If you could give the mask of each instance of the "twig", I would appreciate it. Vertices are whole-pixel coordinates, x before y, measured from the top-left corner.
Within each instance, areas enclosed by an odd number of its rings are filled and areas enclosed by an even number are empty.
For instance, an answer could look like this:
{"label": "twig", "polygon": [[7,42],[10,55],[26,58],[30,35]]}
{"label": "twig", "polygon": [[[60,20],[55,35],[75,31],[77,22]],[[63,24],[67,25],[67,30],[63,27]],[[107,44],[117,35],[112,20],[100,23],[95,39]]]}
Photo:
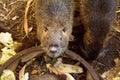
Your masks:
{"label": "twig", "polygon": [[[7,61],[6,63],[1,66],[0,67],[0,74],[1,74],[3,70],[8,68],[9,66],[13,64],[14,61],[19,60],[20,62],[21,58],[22,58],[27,55],[29,54],[30,56],[30,52],[32,55],[32,53],[37,54],[41,55],[44,51],[43,51],[42,47],[31,47],[33,48],[29,48],[19,52],[14,56]],[[39,55],[35,55],[37,56]],[[36,52],[37,53],[35,53],[35,52]],[[34,57],[35,57],[35,56],[34,55]]]}
{"label": "twig", "polygon": [[94,80],[100,80],[97,74],[90,64],[81,57],[74,52],[70,51],[71,50],[66,50],[65,53],[66,54],[72,58],[72,59],[80,61],[83,65],[87,68],[91,75]]}

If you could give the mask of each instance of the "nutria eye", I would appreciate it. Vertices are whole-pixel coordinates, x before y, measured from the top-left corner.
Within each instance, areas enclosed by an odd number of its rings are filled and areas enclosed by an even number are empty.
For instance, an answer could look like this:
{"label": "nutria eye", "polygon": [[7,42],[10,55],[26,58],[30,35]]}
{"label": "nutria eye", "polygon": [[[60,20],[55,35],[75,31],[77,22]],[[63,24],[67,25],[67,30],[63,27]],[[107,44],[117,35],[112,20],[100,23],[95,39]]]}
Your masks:
{"label": "nutria eye", "polygon": [[62,30],[63,32],[67,32],[65,31],[67,30],[65,26]]}
{"label": "nutria eye", "polygon": [[59,39],[62,40],[62,37]]}
{"label": "nutria eye", "polygon": [[48,30],[48,28],[46,26],[45,29],[46,33]]}

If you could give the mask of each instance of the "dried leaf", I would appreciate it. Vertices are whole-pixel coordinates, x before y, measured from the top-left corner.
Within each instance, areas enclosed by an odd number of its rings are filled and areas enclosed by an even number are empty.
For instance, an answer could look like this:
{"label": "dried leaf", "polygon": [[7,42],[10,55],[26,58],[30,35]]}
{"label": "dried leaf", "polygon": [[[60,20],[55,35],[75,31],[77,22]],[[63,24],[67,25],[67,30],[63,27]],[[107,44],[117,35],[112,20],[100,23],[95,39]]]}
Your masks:
{"label": "dried leaf", "polygon": [[3,71],[3,72],[1,76],[0,75],[0,80],[16,80],[15,77],[14,73],[10,70],[6,69],[4,70]]}
{"label": "dried leaf", "polygon": [[80,67],[75,65],[65,64],[62,63],[62,59],[60,57],[57,62],[53,65],[49,64],[46,65],[49,70],[57,75],[60,74],[65,74],[66,75],[68,79],[66,80],[76,80],[68,73],[82,73],[83,71],[84,70]]}

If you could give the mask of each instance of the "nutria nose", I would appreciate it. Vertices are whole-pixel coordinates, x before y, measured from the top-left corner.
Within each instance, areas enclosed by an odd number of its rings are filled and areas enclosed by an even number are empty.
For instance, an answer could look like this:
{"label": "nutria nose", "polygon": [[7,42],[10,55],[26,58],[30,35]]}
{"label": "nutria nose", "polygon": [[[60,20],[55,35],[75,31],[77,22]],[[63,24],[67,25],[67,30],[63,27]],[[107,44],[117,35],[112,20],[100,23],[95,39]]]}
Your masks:
{"label": "nutria nose", "polygon": [[50,45],[50,53],[51,53],[55,54],[57,51],[58,45],[56,44],[52,45]]}

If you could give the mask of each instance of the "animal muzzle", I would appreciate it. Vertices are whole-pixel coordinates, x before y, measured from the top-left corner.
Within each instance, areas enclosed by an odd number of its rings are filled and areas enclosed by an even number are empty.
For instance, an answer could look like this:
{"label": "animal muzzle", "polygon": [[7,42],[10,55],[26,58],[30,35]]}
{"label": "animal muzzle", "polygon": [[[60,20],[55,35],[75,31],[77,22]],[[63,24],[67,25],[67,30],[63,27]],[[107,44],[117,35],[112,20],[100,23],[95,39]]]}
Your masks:
{"label": "animal muzzle", "polygon": [[61,53],[62,49],[61,47],[60,49],[60,45],[56,44],[53,44],[49,45],[47,52],[47,54],[51,57],[56,57],[60,56],[62,52]]}
{"label": "animal muzzle", "polygon": [[57,53],[58,47],[58,45],[51,45],[49,49],[50,53],[54,53],[53,54]]}

